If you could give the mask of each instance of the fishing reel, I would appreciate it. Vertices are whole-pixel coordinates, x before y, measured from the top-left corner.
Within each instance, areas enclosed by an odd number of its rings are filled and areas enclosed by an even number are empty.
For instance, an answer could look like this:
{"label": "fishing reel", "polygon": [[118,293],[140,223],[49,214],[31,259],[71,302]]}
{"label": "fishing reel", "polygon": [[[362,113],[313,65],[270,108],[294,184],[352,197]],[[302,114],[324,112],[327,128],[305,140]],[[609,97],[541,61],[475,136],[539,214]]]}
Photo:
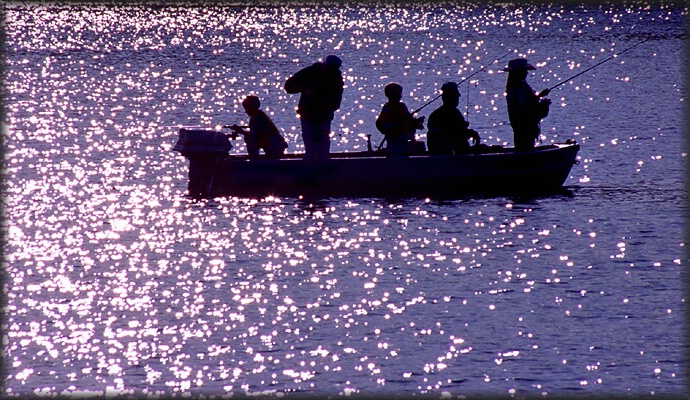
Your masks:
{"label": "fishing reel", "polygon": [[232,124],[234,125],[224,125],[221,127],[226,128],[233,130],[232,131],[229,135],[234,141],[240,135],[246,135],[247,132],[243,130],[250,127],[246,126],[239,126],[236,124]]}

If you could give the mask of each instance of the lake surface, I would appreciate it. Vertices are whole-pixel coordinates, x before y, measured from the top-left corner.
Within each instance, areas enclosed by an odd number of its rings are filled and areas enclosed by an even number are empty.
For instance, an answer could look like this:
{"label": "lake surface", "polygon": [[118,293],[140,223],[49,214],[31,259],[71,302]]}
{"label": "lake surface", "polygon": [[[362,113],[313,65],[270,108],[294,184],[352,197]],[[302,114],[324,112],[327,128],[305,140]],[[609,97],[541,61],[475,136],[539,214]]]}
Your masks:
{"label": "lake surface", "polygon": [[[684,132],[687,7],[676,4],[492,6],[356,3],[335,6],[119,7],[15,3],[6,5],[4,192],[6,240],[3,267],[3,395],[105,395],[166,396],[246,394],[296,398],[305,393],[334,396],[377,395],[426,395],[443,399],[475,394],[523,397],[587,395],[676,396],[688,393],[686,328],[688,263],[685,235],[688,199]],[[283,83],[292,73],[332,53],[341,56],[346,87],[342,106],[333,122],[332,151],[365,150],[367,133],[380,143],[374,121],[384,101],[383,86],[394,80],[404,87],[403,101],[413,110],[434,99],[445,81],[460,82],[489,64],[461,86],[460,108],[486,144],[513,145],[504,96],[506,73],[500,72],[510,58],[525,57],[538,67],[527,80],[536,91],[552,86],[630,47],[635,47],[553,90],[551,112],[542,124],[544,144],[574,139],[583,146],[563,192],[551,196],[442,199],[325,199],[315,202],[291,198],[193,200],[186,195],[188,161],[172,150],[180,126],[214,127],[247,121],[239,102],[248,94],[256,94],[290,144],[289,153],[303,150],[295,108],[299,97],[283,92]],[[436,101],[419,113],[426,116],[440,104]],[[236,140],[235,154],[245,151]]]}

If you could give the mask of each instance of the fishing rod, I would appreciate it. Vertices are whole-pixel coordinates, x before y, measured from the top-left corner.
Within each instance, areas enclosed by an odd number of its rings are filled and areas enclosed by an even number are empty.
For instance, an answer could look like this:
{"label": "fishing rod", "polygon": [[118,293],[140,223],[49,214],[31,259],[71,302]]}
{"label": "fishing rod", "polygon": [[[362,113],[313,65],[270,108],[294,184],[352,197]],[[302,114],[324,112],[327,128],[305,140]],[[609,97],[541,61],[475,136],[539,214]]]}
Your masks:
{"label": "fishing rod", "polygon": [[[460,86],[463,83],[471,78],[480,72],[494,64],[509,55],[513,53],[513,50],[511,50],[499,58],[486,65],[465,78],[456,85]],[[440,93],[439,95],[434,98],[416,110],[410,114],[415,114],[417,113],[430,104],[442,96]]]}
{"label": "fishing rod", "polygon": [[[511,50],[510,51],[498,58],[491,62],[491,63],[484,66],[467,77],[458,83],[457,84],[458,86],[471,78],[475,75],[494,64],[515,51]],[[434,98],[423,105],[419,108],[411,112],[410,115],[414,115],[435,101],[443,95],[440,94]],[[378,146],[376,150],[380,150],[386,141],[385,136]]]}
{"label": "fishing rod", "polygon": [[552,90],[561,85],[566,83],[575,78],[585,73],[606,62],[630,50],[635,47],[636,47],[649,40],[648,38],[642,41],[619,52],[598,63],[563,81],[550,88],[543,91],[539,95],[540,98],[546,95]]}
{"label": "fishing rod", "polygon": [[470,84],[468,81],[466,100],[466,121],[469,125],[469,104]]}
{"label": "fishing rod", "polygon": [[[486,65],[477,70],[466,78],[457,83],[458,87],[461,85],[469,79],[505,58],[507,55],[514,53],[512,49],[505,54]],[[410,116],[416,114],[421,111],[425,107],[437,100],[441,97],[440,93],[439,95],[430,100],[420,107],[410,113]],[[386,138],[384,137],[383,139],[376,149],[376,150],[380,150],[384,143],[386,143]]]}
{"label": "fishing rod", "polygon": [[237,139],[238,135],[241,134],[245,134],[244,129],[246,129],[250,127],[248,126],[239,126],[235,124],[231,125],[223,125],[222,128],[227,128],[232,129],[233,132],[228,135],[233,139]]}

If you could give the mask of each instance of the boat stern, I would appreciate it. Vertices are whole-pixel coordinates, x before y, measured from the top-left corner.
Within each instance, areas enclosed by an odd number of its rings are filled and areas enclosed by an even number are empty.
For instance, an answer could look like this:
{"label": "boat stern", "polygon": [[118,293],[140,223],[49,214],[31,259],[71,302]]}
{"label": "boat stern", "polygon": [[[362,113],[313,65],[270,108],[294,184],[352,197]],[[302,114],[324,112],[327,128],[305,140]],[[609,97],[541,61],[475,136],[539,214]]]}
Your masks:
{"label": "boat stern", "polygon": [[208,195],[212,187],[218,165],[220,161],[228,156],[228,152],[233,147],[228,136],[219,131],[196,129],[190,129],[182,128],[179,132],[178,140],[172,150],[178,152],[190,161],[189,170],[188,192],[191,197],[204,197]]}

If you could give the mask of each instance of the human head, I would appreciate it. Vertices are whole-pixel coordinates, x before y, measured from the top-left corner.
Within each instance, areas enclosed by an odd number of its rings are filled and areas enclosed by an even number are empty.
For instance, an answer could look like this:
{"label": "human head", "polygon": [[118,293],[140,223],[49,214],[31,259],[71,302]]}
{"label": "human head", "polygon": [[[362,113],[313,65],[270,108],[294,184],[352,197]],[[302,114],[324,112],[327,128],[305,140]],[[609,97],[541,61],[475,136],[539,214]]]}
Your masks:
{"label": "human head", "polygon": [[260,101],[258,97],[253,95],[249,95],[242,101],[242,105],[244,108],[246,113],[251,116],[253,115],[259,110],[260,106]]}
{"label": "human head", "polygon": [[536,68],[532,65],[528,63],[527,59],[523,58],[520,58],[516,59],[510,60],[507,67],[502,70],[508,72],[509,72],[517,70],[535,70]]}
{"label": "human head", "polygon": [[337,70],[341,67],[342,62],[340,58],[334,55],[331,55],[327,56],[324,62],[325,68],[328,70]]}
{"label": "human head", "polygon": [[399,101],[402,97],[402,90],[403,90],[402,86],[396,83],[392,82],[387,84],[384,88],[384,93],[387,98],[392,101]]}
{"label": "human head", "polygon": [[457,84],[454,82],[447,82],[442,85],[441,89],[442,93],[442,100],[444,104],[448,104],[454,106],[458,105],[460,95]]}
{"label": "human head", "polygon": [[527,59],[521,58],[510,60],[508,66],[502,70],[509,72],[509,78],[511,77],[516,78],[522,80],[526,78],[529,70],[535,70],[536,68],[532,65],[528,63]]}

